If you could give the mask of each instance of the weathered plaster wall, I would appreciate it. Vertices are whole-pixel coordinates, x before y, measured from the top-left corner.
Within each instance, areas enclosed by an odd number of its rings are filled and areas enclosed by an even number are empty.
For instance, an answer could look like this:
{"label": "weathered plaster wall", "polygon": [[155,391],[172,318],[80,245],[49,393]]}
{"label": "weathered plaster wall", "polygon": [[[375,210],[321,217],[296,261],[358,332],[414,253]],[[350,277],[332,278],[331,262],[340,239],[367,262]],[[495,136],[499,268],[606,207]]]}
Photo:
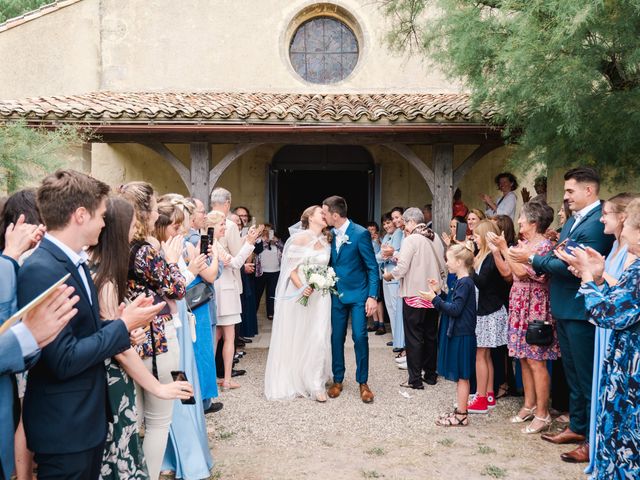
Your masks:
{"label": "weathered plaster wall", "polygon": [[137,91],[199,91],[206,90],[229,91],[306,92],[456,92],[460,86],[445,79],[437,69],[417,57],[409,58],[390,52],[385,45],[385,36],[390,24],[376,4],[367,0],[336,0],[332,2],[351,14],[360,32],[360,58],[355,70],[346,80],[333,85],[316,85],[305,82],[293,70],[288,59],[288,47],[298,14],[313,5],[323,3],[307,0],[153,0],[84,0],[0,33],[0,57],[9,68],[0,69],[0,98],[9,98],[80,93],[96,90]]}
{"label": "weathered plaster wall", "polygon": [[14,99],[32,96],[75,94],[98,90],[100,86],[101,67],[100,62],[100,0],[84,0],[16,27],[0,32],[0,99]]}

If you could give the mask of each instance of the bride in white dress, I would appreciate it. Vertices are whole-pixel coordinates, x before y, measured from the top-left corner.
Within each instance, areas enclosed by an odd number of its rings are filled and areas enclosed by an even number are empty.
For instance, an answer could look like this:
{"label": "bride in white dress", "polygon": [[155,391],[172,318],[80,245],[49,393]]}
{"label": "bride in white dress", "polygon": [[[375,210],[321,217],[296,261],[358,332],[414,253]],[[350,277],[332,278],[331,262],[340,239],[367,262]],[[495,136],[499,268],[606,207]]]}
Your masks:
{"label": "bride in white dress", "polygon": [[[271,340],[265,374],[265,397],[270,400],[285,400],[300,397],[306,397],[322,402],[326,401],[325,383],[331,378],[331,295],[315,292],[309,287],[303,288],[306,283],[303,275],[297,271],[302,264],[313,264],[328,265],[330,258],[330,246],[322,230],[326,227],[321,206],[313,206],[306,209],[301,216],[301,229],[292,234],[284,248],[279,280],[277,287]],[[303,306],[298,301],[302,295],[309,296],[308,306]]]}

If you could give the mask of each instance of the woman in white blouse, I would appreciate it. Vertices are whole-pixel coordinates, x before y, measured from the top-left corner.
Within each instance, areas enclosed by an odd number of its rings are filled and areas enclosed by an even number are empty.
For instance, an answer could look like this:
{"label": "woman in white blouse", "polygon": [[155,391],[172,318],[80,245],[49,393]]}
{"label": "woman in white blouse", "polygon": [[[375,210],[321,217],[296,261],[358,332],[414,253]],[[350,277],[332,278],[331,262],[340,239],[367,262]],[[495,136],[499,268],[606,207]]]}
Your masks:
{"label": "woman in white blouse", "polygon": [[518,187],[518,183],[516,177],[512,174],[508,172],[502,172],[497,175],[494,180],[498,188],[503,194],[494,201],[488,194],[481,194],[481,197],[487,207],[485,212],[488,217],[499,215],[508,215],[515,223],[516,217],[516,210],[517,198],[514,192]]}

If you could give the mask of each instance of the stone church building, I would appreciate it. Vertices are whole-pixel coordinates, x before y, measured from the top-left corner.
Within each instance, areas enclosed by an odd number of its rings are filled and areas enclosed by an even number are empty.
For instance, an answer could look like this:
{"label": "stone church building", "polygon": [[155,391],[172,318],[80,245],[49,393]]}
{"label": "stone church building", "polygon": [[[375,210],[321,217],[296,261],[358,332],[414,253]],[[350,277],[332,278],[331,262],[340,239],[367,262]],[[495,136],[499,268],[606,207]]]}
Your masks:
{"label": "stone church building", "polygon": [[[448,79],[426,60],[389,51],[385,41],[391,25],[378,4],[369,0],[180,0],[61,0],[0,25],[0,121],[23,119],[34,125],[52,126],[68,123],[91,129],[95,136],[71,164],[115,186],[133,180],[149,180],[160,193],[177,192],[205,199],[216,185],[230,189],[236,205],[247,205],[260,221],[272,221],[281,230],[293,222],[303,209],[331,194],[345,195],[355,221],[376,220],[394,205],[419,206],[433,202],[437,230],[445,229],[451,215],[451,192],[460,186],[466,205],[480,207],[479,193],[496,194],[492,176],[504,169],[509,155],[498,130],[487,125],[495,112],[473,109],[461,85]],[[531,188],[531,174],[524,183]]]}

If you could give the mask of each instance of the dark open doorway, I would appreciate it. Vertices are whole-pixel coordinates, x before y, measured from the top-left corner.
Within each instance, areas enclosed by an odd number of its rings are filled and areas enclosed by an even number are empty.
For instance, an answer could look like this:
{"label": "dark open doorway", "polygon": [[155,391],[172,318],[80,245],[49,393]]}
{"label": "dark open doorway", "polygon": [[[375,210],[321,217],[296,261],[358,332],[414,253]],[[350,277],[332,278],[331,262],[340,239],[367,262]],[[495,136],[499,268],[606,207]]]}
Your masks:
{"label": "dark open doorway", "polygon": [[270,167],[269,180],[269,216],[272,222],[276,224],[277,234],[282,238],[288,238],[288,227],[299,221],[300,215],[305,208],[314,204],[321,204],[322,200],[331,195],[342,195],[347,201],[349,217],[358,223],[365,224],[374,214],[375,170],[373,159],[367,150],[359,146],[334,146],[292,145],[284,147],[277,152]]}

